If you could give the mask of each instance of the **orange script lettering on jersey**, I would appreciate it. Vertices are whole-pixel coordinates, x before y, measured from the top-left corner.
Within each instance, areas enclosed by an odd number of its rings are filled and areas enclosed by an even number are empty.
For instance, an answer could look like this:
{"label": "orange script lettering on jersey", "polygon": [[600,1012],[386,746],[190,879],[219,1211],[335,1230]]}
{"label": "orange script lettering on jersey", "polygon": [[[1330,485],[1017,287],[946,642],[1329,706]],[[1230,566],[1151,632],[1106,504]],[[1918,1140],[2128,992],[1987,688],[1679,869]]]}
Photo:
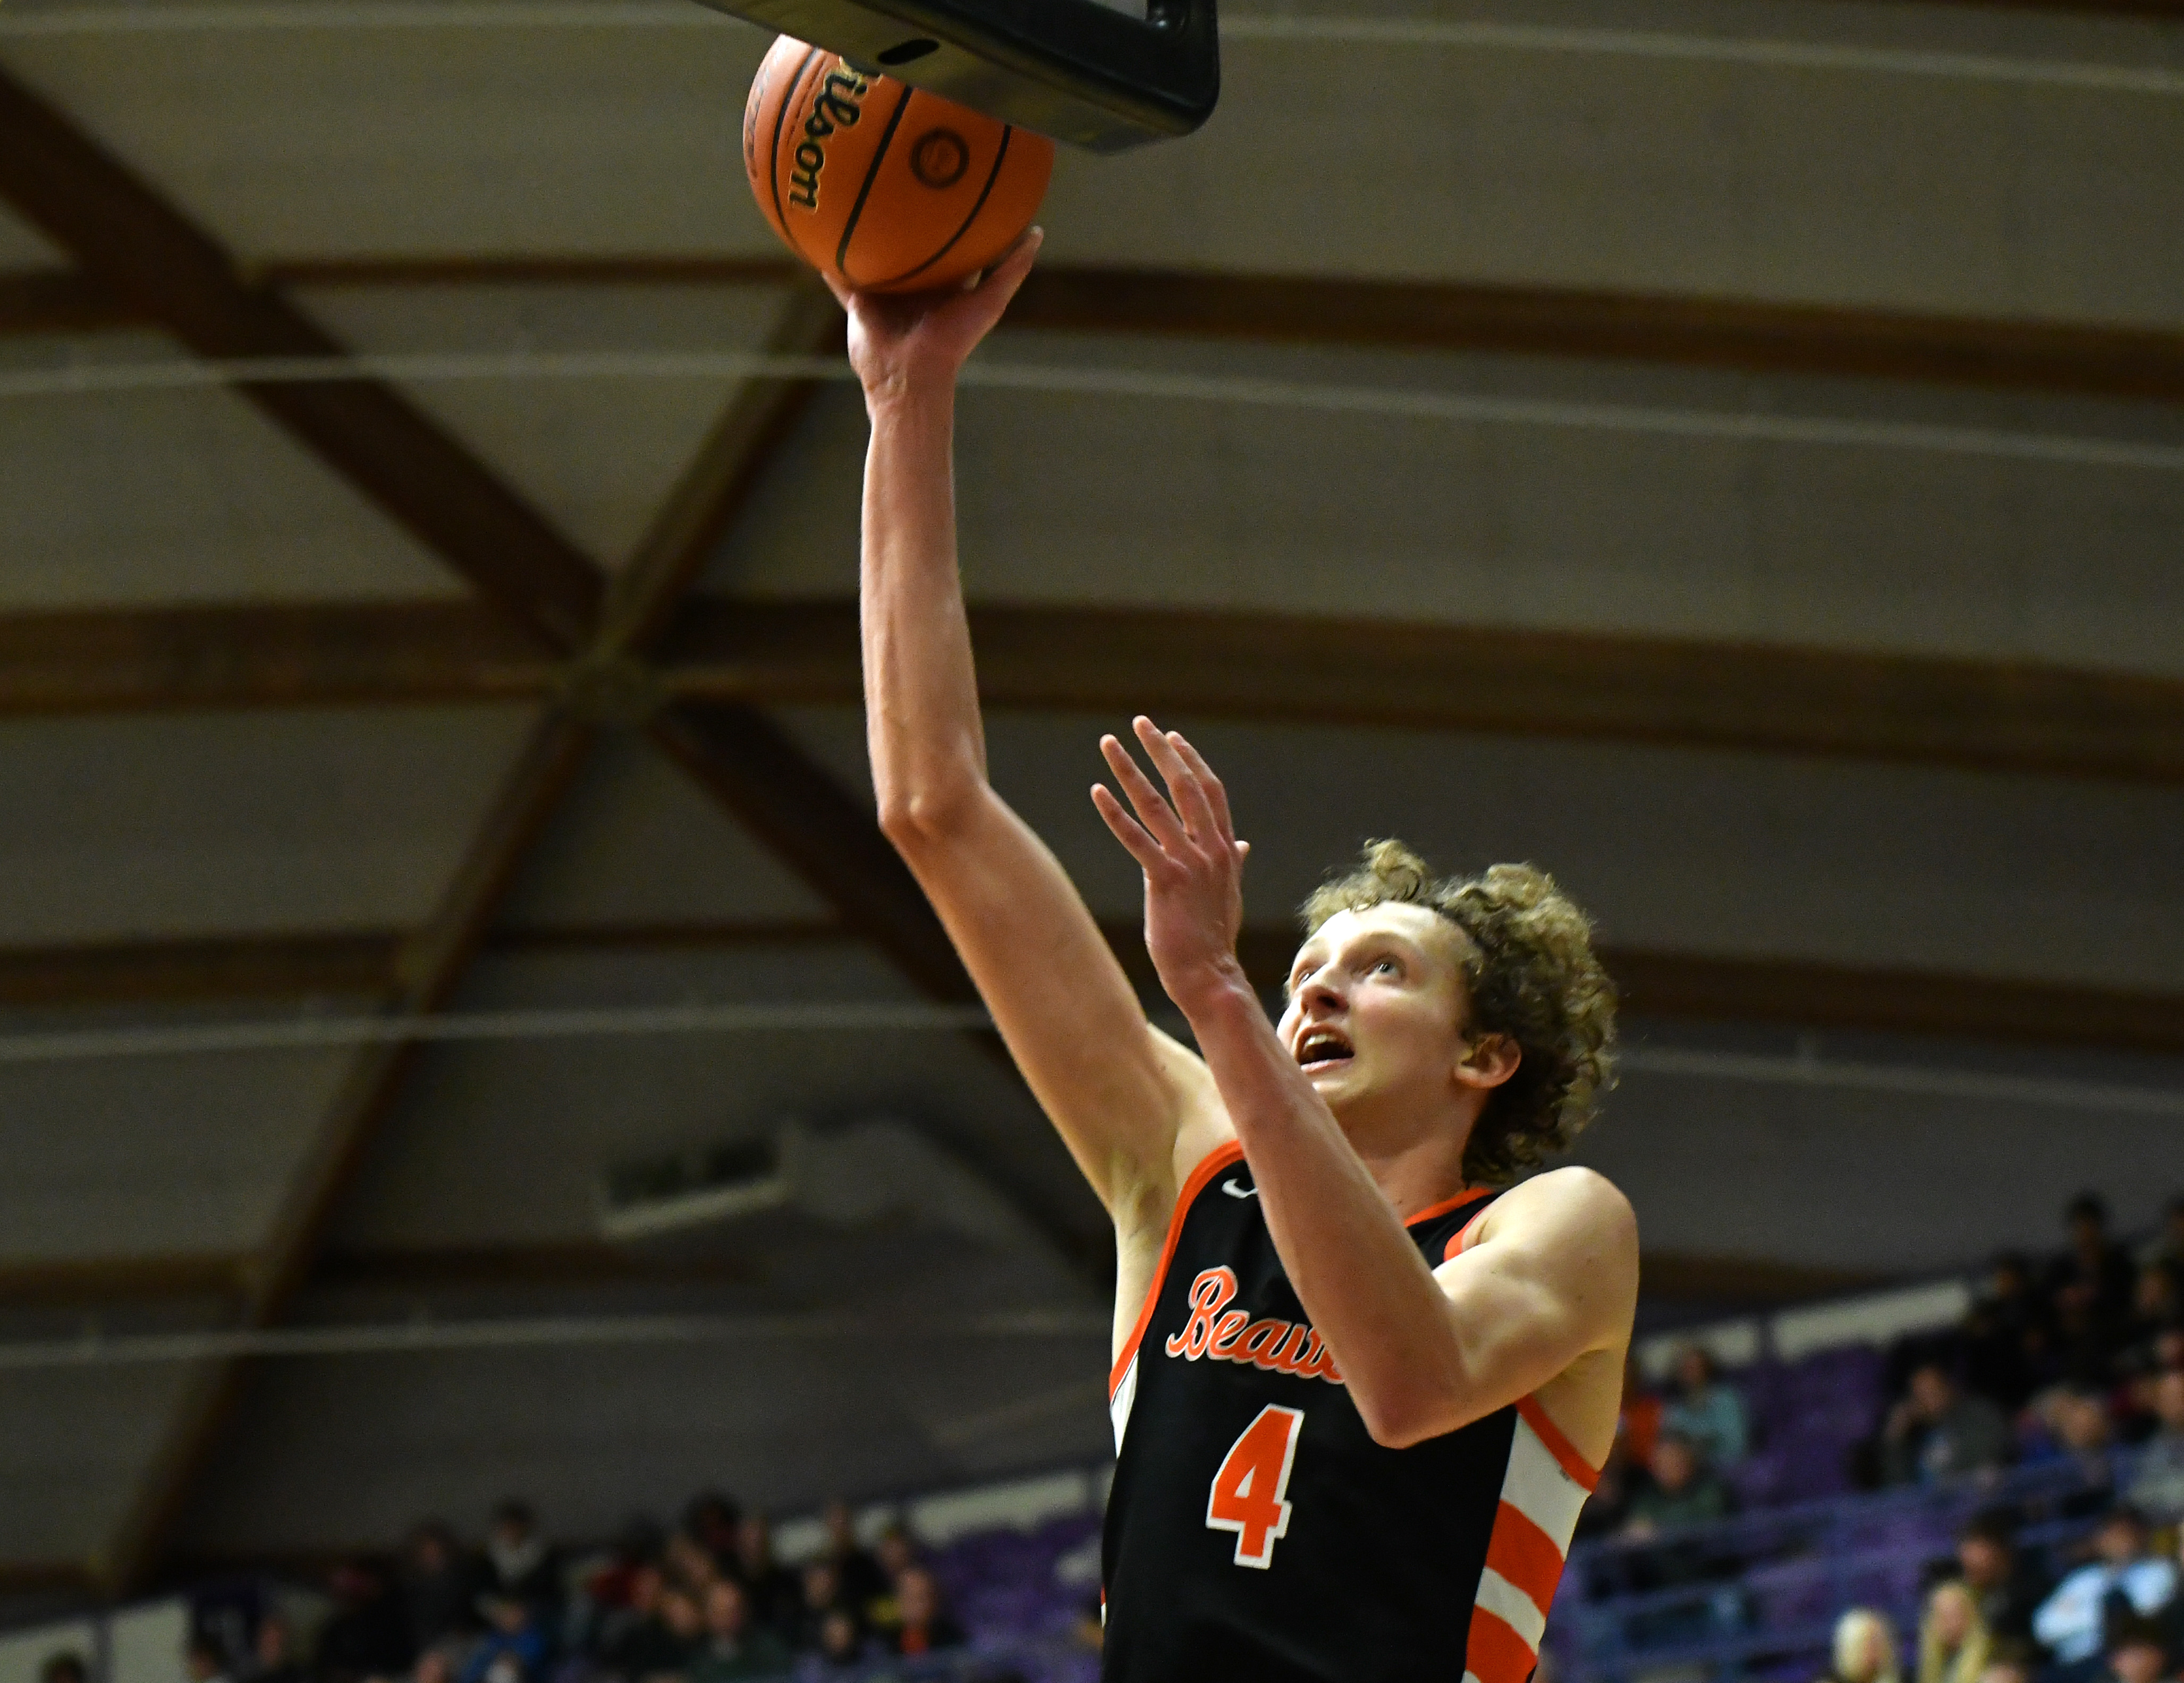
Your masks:
{"label": "orange script lettering on jersey", "polygon": [[1192,1311],[1183,1331],[1165,1339],[1167,1354],[1194,1361],[1207,1358],[1253,1366],[1265,1370],[1343,1385],[1343,1379],[1318,1332],[1307,1325],[1271,1318],[1255,1319],[1245,1311],[1227,1308],[1239,1288],[1234,1270],[1221,1265],[1201,1272],[1193,1281],[1188,1298]]}

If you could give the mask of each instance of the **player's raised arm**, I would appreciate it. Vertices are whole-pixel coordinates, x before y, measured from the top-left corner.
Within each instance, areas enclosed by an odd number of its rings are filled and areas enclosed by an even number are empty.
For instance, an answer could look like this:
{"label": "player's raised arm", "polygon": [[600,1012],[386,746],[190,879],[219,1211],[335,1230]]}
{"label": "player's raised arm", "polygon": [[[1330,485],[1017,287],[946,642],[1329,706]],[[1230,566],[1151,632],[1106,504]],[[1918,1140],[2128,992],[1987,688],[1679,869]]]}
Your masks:
{"label": "player's raised arm", "polygon": [[864,493],[861,596],[868,745],[882,825],[928,893],[1031,1087],[1121,1229],[1159,1234],[1174,1197],[1178,1132],[1219,1114],[1203,1065],[1148,1023],[1129,982],[1059,862],[989,784],[972,656],[957,566],[952,459],[955,380],[964,359],[994,325],[1030,267],[1038,244],[1034,233],[972,290],[904,298],[845,294],[851,358],[864,386],[872,430]]}

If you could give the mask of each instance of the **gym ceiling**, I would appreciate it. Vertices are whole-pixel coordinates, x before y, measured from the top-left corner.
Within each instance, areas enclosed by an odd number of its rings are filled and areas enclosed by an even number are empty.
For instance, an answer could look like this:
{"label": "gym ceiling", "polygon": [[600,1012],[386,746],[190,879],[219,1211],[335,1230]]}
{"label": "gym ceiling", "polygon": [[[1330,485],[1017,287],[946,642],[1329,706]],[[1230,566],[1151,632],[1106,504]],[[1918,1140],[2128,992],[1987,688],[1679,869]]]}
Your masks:
{"label": "gym ceiling", "polygon": [[[250,1558],[316,1555],[521,1490],[567,1535],[716,1483],[774,1505],[969,1480],[1100,1455],[1106,1280],[1100,1214],[986,1038],[939,1011],[969,997],[944,941],[871,825],[853,627],[861,407],[838,380],[736,378],[748,357],[834,355],[839,317],[771,244],[740,179],[736,122],[762,36],[677,0],[10,0],[0,39],[0,1349],[28,1351],[0,1388],[0,1578],[23,1609]],[[2093,1183],[2137,1223],[2175,1184],[2184,1012],[2184,20],[2174,0],[2090,0],[2052,8],[1847,0],[1424,0],[1310,14],[1238,0],[1219,114],[1192,141],[1058,166],[1042,265],[992,347],[960,416],[961,520],[995,773],[1133,953],[1135,881],[1085,801],[1096,733],[1143,709],[1201,736],[1253,842],[1251,958],[1279,972],[1293,903],[1367,835],[1401,834],[1450,868],[1533,858],[1592,908],[1626,994],[1636,1056],[1587,1153],[1637,1197],[1658,1302],[1808,1297],[2046,1238],[2062,1196]],[[794,1118],[826,1143],[835,1185],[889,1187],[816,1219],[650,1248],[604,1241],[596,1187],[607,1168],[776,1130]],[[64,1361],[58,1342],[547,1317],[589,1330],[529,1345],[265,1354],[186,1336],[187,1360]],[[905,1008],[900,1024],[418,1041],[402,1023],[548,1008],[658,1013],[690,1004]],[[381,1039],[160,1052],[144,1036],[297,1020],[391,1022]],[[749,1336],[616,1341],[614,1322],[664,1312],[746,1318]]]}

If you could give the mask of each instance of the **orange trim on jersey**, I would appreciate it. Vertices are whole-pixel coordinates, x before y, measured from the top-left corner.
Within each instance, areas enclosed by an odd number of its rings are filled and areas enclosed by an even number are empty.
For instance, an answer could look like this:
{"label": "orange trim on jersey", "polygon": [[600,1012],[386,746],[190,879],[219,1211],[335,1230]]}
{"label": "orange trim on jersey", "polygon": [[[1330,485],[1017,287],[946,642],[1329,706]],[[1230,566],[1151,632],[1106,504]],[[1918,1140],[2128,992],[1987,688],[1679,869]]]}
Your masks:
{"label": "orange trim on jersey", "polygon": [[[1445,1243],[1442,1260],[1445,1264],[1466,1248],[1468,1238],[1479,1220],[1486,1212],[1481,1209],[1468,1219]],[[1468,1196],[1472,1197],[1484,1197],[1490,1189],[1482,1189]]]}
{"label": "orange trim on jersey", "polygon": [[1554,1457],[1563,1470],[1589,1494],[1596,1489],[1600,1471],[1590,1464],[1532,1395],[1519,1398],[1516,1404],[1520,1414]]}
{"label": "orange trim on jersey", "polygon": [[1524,1593],[1542,1610],[1551,1604],[1565,1564],[1564,1554],[1551,1537],[1519,1509],[1504,1499],[1498,1505],[1485,1564]]}
{"label": "orange trim on jersey", "polygon": [[1408,1228],[1446,1214],[1468,1203],[1488,1196],[1492,1188],[1474,1188],[1435,1203],[1407,1219],[1404,1225]]}
{"label": "orange trim on jersey", "polygon": [[1162,1251],[1136,1323],[1111,1369],[1108,1393],[1111,1403],[1150,1325],[1158,1297],[1179,1241],[1182,1228],[1190,1208],[1214,1175],[1243,1159],[1244,1153],[1240,1142],[1233,1141],[1208,1153],[1189,1176],[1178,1193],[1172,1214]]}
{"label": "orange trim on jersey", "polygon": [[1464,1669],[1484,1683],[1524,1683],[1537,1664],[1537,1655],[1522,1636],[1505,1620],[1485,1607],[1474,1605],[1472,1611]]}

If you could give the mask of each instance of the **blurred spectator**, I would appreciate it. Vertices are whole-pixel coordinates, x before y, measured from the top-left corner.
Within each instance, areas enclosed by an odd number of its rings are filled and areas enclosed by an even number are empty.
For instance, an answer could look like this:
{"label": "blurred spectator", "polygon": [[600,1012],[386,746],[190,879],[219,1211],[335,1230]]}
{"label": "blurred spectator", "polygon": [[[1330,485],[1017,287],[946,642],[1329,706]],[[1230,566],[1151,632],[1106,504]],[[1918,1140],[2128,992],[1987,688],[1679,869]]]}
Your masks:
{"label": "blurred spectator", "polygon": [[938,1582],[930,1571],[921,1566],[910,1566],[897,1575],[895,1588],[899,1619],[891,1640],[894,1652],[904,1656],[915,1656],[963,1645],[968,1639],[963,1629],[944,1608]]}
{"label": "blurred spectator", "polygon": [[1962,1391],[1938,1362],[1922,1363],[1911,1375],[1908,1392],[1891,1412],[1883,1430],[1883,1474],[1890,1484],[1930,1482],[2001,1466],[2011,1446],[2008,1423],[1997,1406],[1987,1398]]}
{"label": "blurred spectator", "polygon": [[2117,1364],[2119,1375],[2126,1380],[2153,1375],[2174,1364],[2164,1359],[2164,1347],[2170,1336],[2184,1325],[2184,1289],[2180,1289],[2180,1275],[2176,1267],[2159,1260],[2142,1266],[2137,1275],[2131,1315],[2123,1333]]}
{"label": "blurred spectator", "polygon": [[409,1675],[410,1683],[457,1683],[457,1670],[450,1650],[451,1645],[444,1644],[425,1648],[419,1654]]}
{"label": "blurred spectator", "polygon": [[2154,1386],[2153,1405],[2159,1425],[2156,1434],[2142,1448],[2126,1497],[2156,1525],[2171,1526],[2184,1523],[2184,1369],[2164,1373]]}
{"label": "blurred spectator", "polygon": [[2163,1225],[2158,1235],[2143,1247],[2138,1259],[2142,1265],[2165,1265],[2173,1272],[2184,1276],[2184,1193],[2171,1197],[2164,1208]]}
{"label": "blurred spectator", "polygon": [[2034,1615],[2034,1636],[2065,1666],[2081,1666],[2095,1659],[2102,1651],[2105,1620],[2113,1610],[2109,1597],[2119,1595],[2130,1608],[2145,1615],[2156,1613],[2177,1593],[2178,1576],[2176,1564],[2150,1553],[2145,1517],[2127,1506],[2119,1506],[2106,1514],[2094,1536],[2096,1558],[2066,1575]]}
{"label": "blurred spectator", "polygon": [[1956,1552],[1963,1582],[1974,1598],[1980,1622],[1997,1643],[2030,1644],[2035,1613],[2045,1597],[2045,1588],[2020,1558],[2014,1544],[2013,1526],[2005,1514],[1991,1511],[1975,1516],[1958,1536]]}
{"label": "blurred spectator", "polygon": [[63,1650],[47,1655],[41,1663],[38,1673],[39,1683],[88,1683],[86,1665],[82,1658],[73,1651]]}
{"label": "blurred spectator", "polygon": [[184,1647],[184,1670],[191,1683],[229,1683],[227,1663],[218,1645],[207,1635],[198,1631],[190,1636]]}
{"label": "blurred spectator", "polygon": [[1687,1439],[1710,1468],[1726,1469],[1742,1460],[1747,1452],[1749,1431],[1745,1401],[1735,1387],[1719,1379],[1711,1354],[1696,1345],[1686,1345],[1679,1351],[1676,1361],[1678,1395],[1663,1408],[1662,1428]]}
{"label": "blurred spectator", "polygon": [[850,1599],[843,1584],[841,1570],[832,1556],[823,1554],[806,1564],[801,1576],[801,1598],[793,1644],[800,1650],[816,1651],[822,1647],[821,1630],[827,1618],[839,1613],[861,1626],[860,1603]]}
{"label": "blurred spectator", "polygon": [[551,1645],[539,1604],[520,1595],[488,1593],[480,1598],[479,1608],[486,1620],[486,1630],[460,1670],[460,1683],[537,1683],[543,1677]]}
{"label": "blurred spectator", "polygon": [[1966,1387],[2013,1411],[2024,1406],[2046,1377],[2050,1340],[2048,1314],[2035,1287],[2031,1262],[2020,1253],[2004,1252],[1993,1258],[1986,1283],[1966,1321],[1964,1341]]}
{"label": "blurred spectator", "polygon": [[[685,1672],[705,1636],[704,1607],[700,1594],[687,1589],[671,1587],[663,1591],[660,1607],[660,1619],[672,1644],[677,1660],[675,1671]],[[722,1581],[716,1575],[712,1582]]]}
{"label": "blurred spectator", "polygon": [[670,1628],[663,1604],[668,1593],[665,1576],[659,1566],[649,1563],[639,1566],[630,1577],[625,1604],[603,1618],[598,1637],[597,1653],[601,1669],[633,1683],[646,1678],[680,1672],[689,1657],[689,1643]]}
{"label": "blurred spectator", "polygon": [[1724,1518],[1730,1508],[1727,1489],[1719,1478],[1705,1467],[1692,1444],[1674,1430],[1663,1430],[1656,1446],[1647,1482],[1632,1497],[1624,1535],[1635,1537],[1651,1536],[1664,1530]]}
{"label": "blurred spectator", "polygon": [[1664,1406],[1662,1398],[1647,1382],[1634,1353],[1626,1358],[1623,1394],[1617,1430],[1617,1442],[1624,1448],[1630,1466],[1642,1468],[1649,1464],[1663,1422]]}
{"label": "blurred spectator", "polygon": [[736,1557],[738,1529],[742,1517],[740,1507],[733,1499],[717,1491],[708,1491],[696,1495],[686,1507],[682,1530],[684,1535],[711,1556],[717,1566],[725,1569]]}
{"label": "blurred spectator", "polygon": [[522,1601],[543,1621],[559,1609],[564,1583],[557,1552],[538,1526],[532,1509],[521,1499],[508,1497],[495,1505],[482,1562],[479,1607],[490,1623],[498,1623],[485,1605],[488,1602]]}
{"label": "blurred spectator", "polygon": [[[679,1532],[670,1537],[662,1552],[662,1562],[670,1583],[701,1597],[705,1591],[724,1574],[721,1559],[688,1532]],[[727,1558],[733,1561],[733,1550]]]}
{"label": "blurred spectator", "polygon": [[861,1608],[887,1591],[888,1583],[878,1560],[858,1540],[854,1514],[848,1502],[837,1499],[827,1503],[823,1515],[827,1536],[826,1554],[838,1571],[840,1592],[852,1606]]}
{"label": "blurred spectator", "polygon": [[762,1514],[744,1514],[738,1527],[736,1555],[731,1571],[744,1589],[750,1624],[788,1641],[797,1625],[801,1592],[796,1575],[777,1564],[773,1556],[770,1524]]}
{"label": "blurred spectator", "polygon": [[2030,1642],[1997,1637],[1992,1644],[1988,1664],[1979,1683],[2034,1683],[2037,1670],[2036,1651]]}
{"label": "blurred spectator", "polygon": [[853,1669],[861,1665],[868,1646],[859,1623],[846,1612],[838,1609],[826,1614],[818,1625],[816,1651],[823,1672]]}
{"label": "blurred spectator", "polygon": [[788,1669],[792,1660],[787,1645],[772,1631],[756,1625],[752,1617],[752,1604],[743,1584],[725,1576],[708,1589],[704,1606],[705,1635],[688,1672],[690,1683],[735,1683],[739,1680],[775,1677]]}
{"label": "blurred spectator", "polygon": [[867,1625],[878,1630],[890,1630],[899,1622],[895,1588],[903,1573],[918,1564],[918,1551],[915,1541],[900,1521],[887,1525],[878,1538],[875,1553],[886,1586],[882,1592],[866,1606]]}
{"label": "blurred spectator", "polygon": [[1917,1683],[1977,1683],[1987,1668],[1992,1641],[1991,1634],[1981,1619],[1974,1591],[1961,1580],[1949,1580],[1936,1585],[1929,1593],[1919,1633]]}
{"label": "blurred spectator", "polygon": [[2107,1206],[2099,1194],[2088,1191],[2075,1197],[2065,1209],[2069,1247],[2051,1263],[2046,1284],[2059,1319],[2071,1320],[2081,1311],[2086,1334],[2096,1341],[2109,1341],[2130,1314],[2135,1267],[2129,1254],[2109,1237]]}
{"label": "blurred spectator", "polygon": [[1899,1656],[1894,1630],[1884,1615],[1870,1608],[1853,1608],[1845,1612],[1836,1623],[1832,1645],[1833,1665],[1824,1683],[1901,1683]]}
{"label": "blurred spectator", "polygon": [[2105,1644],[2106,1675],[2110,1683],[2165,1683],[2173,1676],[2172,1635],[2160,1620],[2140,1616],[2125,1616],[2114,1620]]}
{"label": "blurred spectator", "polygon": [[399,1574],[400,1597],[411,1641],[421,1650],[474,1629],[474,1575],[449,1527],[437,1519],[428,1519],[413,1529],[404,1546]]}
{"label": "blurred spectator", "polygon": [[409,1669],[419,1649],[409,1617],[377,1566],[365,1561],[350,1561],[337,1568],[328,1580],[332,1610],[319,1630],[313,1671],[322,1683],[361,1683],[361,1680],[396,1675]]}
{"label": "blurred spectator", "polygon": [[269,1611],[261,1616],[253,1642],[251,1661],[244,1673],[246,1683],[305,1683],[308,1673],[295,1652],[292,1634],[287,1620],[279,1614]]}

